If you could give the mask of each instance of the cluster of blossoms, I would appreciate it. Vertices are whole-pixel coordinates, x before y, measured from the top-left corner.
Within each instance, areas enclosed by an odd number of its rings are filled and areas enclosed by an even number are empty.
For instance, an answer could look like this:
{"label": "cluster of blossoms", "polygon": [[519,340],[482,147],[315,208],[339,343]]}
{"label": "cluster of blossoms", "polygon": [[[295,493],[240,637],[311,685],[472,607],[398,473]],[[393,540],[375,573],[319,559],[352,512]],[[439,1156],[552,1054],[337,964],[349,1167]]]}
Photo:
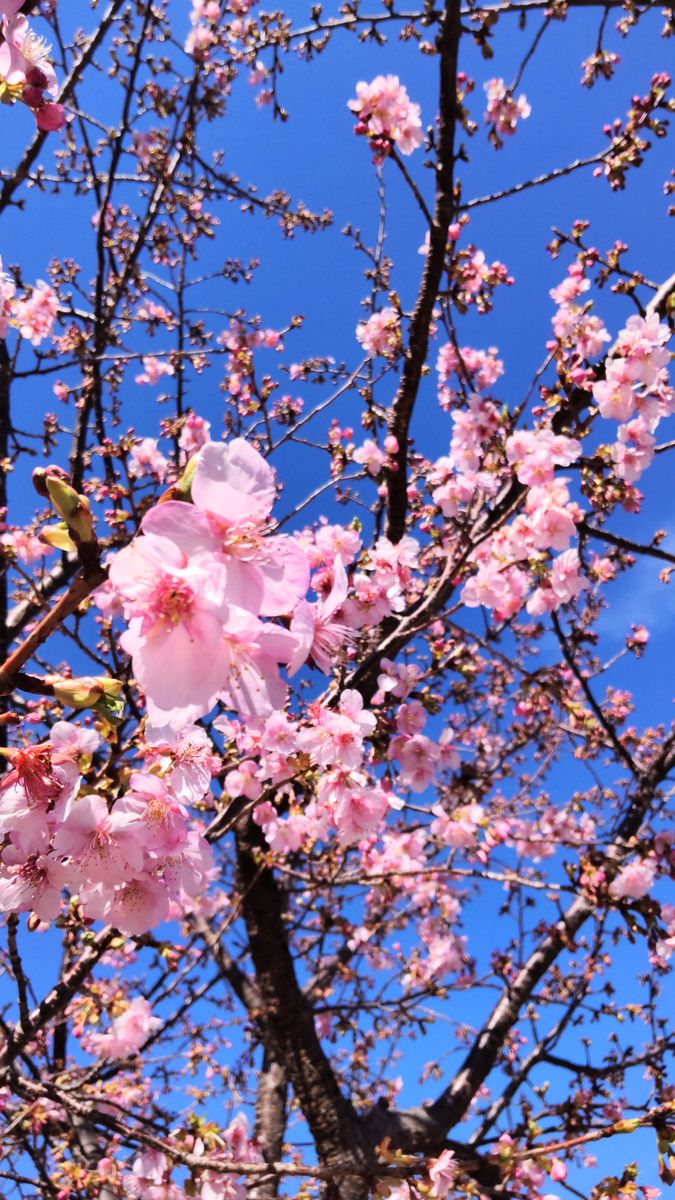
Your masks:
{"label": "cluster of blossoms", "polygon": [[0,44],[0,102],[11,104],[19,100],[27,105],[34,114],[39,129],[46,132],[61,129],[65,121],[65,113],[62,105],[48,98],[57,94],[58,86],[55,72],[49,57],[51,48],[47,42],[33,31],[26,18],[20,11],[24,0],[0,0],[0,11],[2,40]]}
{"label": "cluster of blossoms", "polygon": [[[312,799],[302,811],[292,807],[291,814],[283,818],[270,798],[265,800],[254,809],[254,819],[260,824],[270,847],[276,851],[295,851],[308,840],[326,839],[334,828],[342,845],[349,845],[381,832],[389,810],[402,808],[402,801],[393,794],[390,780],[376,781],[366,741],[376,730],[375,716],[364,708],[360,694],[346,688],[336,708],[320,702],[311,703],[302,726],[281,714],[276,714],[257,727],[249,724],[244,728],[228,723],[227,732],[234,740],[238,754],[251,755],[225,778],[225,788],[234,795],[244,794],[253,799],[260,798],[263,784],[277,788],[277,800],[288,799],[282,784],[298,771],[298,755],[306,756],[314,782]],[[438,769],[456,767],[459,756],[446,735],[437,744],[420,732],[427,717],[418,701],[400,707],[397,717],[397,733],[391,743],[387,758],[399,766],[398,781],[418,793],[432,783]]]}
{"label": "cluster of blossoms", "polygon": [[[201,896],[213,872],[211,848],[197,831],[189,827],[188,810],[171,781],[145,771],[131,774],[128,791],[110,809],[104,797],[81,789],[80,761],[95,752],[99,735],[64,722],[55,723],[48,742],[22,750],[9,751],[11,770],[4,776],[0,790],[0,831],[4,844],[0,859],[0,912],[32,912],[42,923],[54,920],[59,914],[63,887],[77,895],[84,916],[109,922],[124,932],[139,934],[194,905],[191,898]],[[204,796],[203,772],[189,772],[189,802],[200,800]]]}
{"label": "cluster of blossoms", "polygon": [[[465,504],[479,491],[489,496],[496,490],[496,481],[493,474],[483,469],[483,460],[499,427],[499,412],[495,404],[477,394],[471,394],[466,409],[455,408],[451,415],[454,427],[450,447],[450,454],[433,462],[428,478],[433,500],[446,518],[454,517]],[[447,403],[445,387],[441,385],[440,402],[444,408]]]}
{"label": "cluster of blossoms", "polygon": [[658,72],[652,76],[649,91],[641,97],[634,94],[625,124],[618,118],[604,126],[603,132],[610,140],[610,145],[603,157],[603,162],[595,168],[593,174],[598,177],[604,174],[613,190],[624,189],[627,170],[640,165],[650,145],[647,134],[651,133],[656,137],[664,137],[668,127],[667,113],[672,110],[673,102],[669,95],[672,79],[666,72]]}
{"label": "cluster of blossoms", "polygon": [[[251,446],[237,438],[226,445],[206,442],[190,465],[191,502],[170,499],[147,512],[137,538],[111,560],[108,582],[96,596],[103,611],[123,613],[128,625],[120,643],[131,656],[136,679],[146,694],[149,768],[131,775],[128,790],[110,807],[103,797],[82,790],[77,757],[93,752],[98,737],[58,723],[48,744],[15,753],[14,769],[4,778],[0,803],[0,833],[7,835],[1,858],[0,907],[5,911],[32,911],[44,922],[58,915],[63,886],[76,891],[85,917],[107,920],[125,932],[138,933],[184,910],[204,891],[211,874],[211,851],[200,833],[189,826],[187,805],[199,803],[209,789],[212,765],[205,734],[192,724],[219,701],[253,724],[283,707],[286,689],[278,670],[284,663],[292,674],[308,659],[325,672],[355,629],[402,605],[416,550],[380,541],[348,602],[346,573],[339,551],[349,562],[360,546],[358,535],[341,529],[319,531],[311,555],[297,539],[264,533],[275,494],[274,473]],[[320,707],[292,744],[295,752],[309,752],[317,766],[335,765],[334,791],[318,800],[325,813],[335,813],[347,841],[380,818],[388,806],[387,796],[372,794],[364,779],[337,777],[355,748],[375,724],[370,713],[357,712],[359,697],[343,695],[339,712]],[[266,733],[276,749],[270,773],[275,782],[286,777],[279,761],[285,733],[274,725]],[[243,764],[229,784],[244,793],[264,779],[264,768],[257,770],[257,783]],[[320,599],[306,601],[311,561],[323,568],[312,581]],[[204,427],[190,428],[191,439],[205,435]],[[286,617],[289,628],[265,618]]]}
{"label": "cluster of blossoms", "polygon": [[636,481],[653,460],[655,441],[654,433],[661,419],[675,411],[675,393],[669,385],[667,367],[671,355],[665,347],[670,335],[667,325],[660,322],[656,313],[645,318],[635,315],[630,317],[612,349],[605,366],[605,378],[594,383],[592,388],[593,398],[602,417],[620,422],[616,441],[611,451],[616,474],[629,483]]}
{"label": "cluster of blossoms", "polygon": [[642,859],[633,859],[627,862],[610,885],[610,893],[616,899],[640,899],[648,894],[655,880],[657,871],[657,861],[655,857],[649,857]]}
{"label": "cluster of blossoms", "polygon": [[[448,273],[450,294],[460,311],[473,307],[482,314],[491,310],[493,293],[499,285],[511,286],[514,282],[505,264],[498,260],[489,262],[486,253],[471,243],[458,250],[456,245],[464,227],[469,224],[470,217],[464,212],[457,220],[449,225],[446,246],[446,269]],[[417,252],[427,258],[430,247],[430,236],[427,230],[424,241]]]}
{"label": "cluster of blossoms", "polygon": [[210,422],[192,411],[186,415],[179,437],[179,445],[186,461],[193,457],[210,439]]}
{"label": "cluster of blossoms", "polygon": [[4,547],[5,552],[8,551],[20,561],[29,565],[39,560],[46,555],[52,552],[52,547],[49,546],[36,535],[19,526],[8,528],[2,523],[0,527],[0,546]]}
{"label": "cluster of blossoms", "polygon": [[152,1014],[151,1006],[144,997],[139,996],[130,1002],[123,1012],[112,1020],[109,1031],[105,1033],[91,1033],[83,1044],[90,1052],[101,1058],[123,1058],[138,1052],[157,1027],[161,1025],[161,1020]]}
{"label": "cluster of blossoms", "polygon": [[48,284],[40,279],[25,296],[17,299],[15,285],[11,277],[2,271],[2,258],[0,258],[0,338],[6,338],[10,328],[17,328],[21,336],[30,341],[33,346],[38,347],[51,334],[58,311],[58,303],[56,293]]}
{"label": "cluster of blossoms", "polygon": [[491,388],[504,371],[503,361],[497,357],[497,347],[490,347],[485,351],[465,346],[458,350],[450,341],[440,348],[437,363],[437,369],[439,376],[439,402],[442,408],[449,409],[456,396],[456,392],[448,385],[452,376],[456,375],[464,385],[477,392]]}
{"label": "cluster of blossoms", "polygon": [[[569,481],[555,475],[555,467],[573,464],[582,452],[578,440],[556,434],[547,426],[535,431],[524,431],[511,435],[505,442],[506,459],[518,481],[528,489],[524,512],[479,545],[470,558],[479,568],[463,587],[462,601],[469,606],[483,605],[494,609],[499,619],[514,615],[524,606],[531,584],[530,564],[537,563],[540,574],[546,550],[563,552],[551,564],[550,577],[544,577],[526,604],[530,613],[539,615],[576,596],[583,586],[577,552],[568,548],[582,513],[566,486]],[[493,402],[474,394],[465,408],[452,412],[454,428],[450,455],[434,461],[428,477],[433,499],[446,518],[454,518],[476,495],[494,496],[499,486],[499,473],[489,468],[492,447],[501,445],[500,412]]]}
{"label": "cluster of blossoms", "polygon": [[[558,343],[563,343],[572,353],[571,370],[575,379],[582,385],[585,375],[582,364],[586,359],[595,357],[602,352],[605,344],[610,341],[610,336],[600,318],[588,311],[589,307],[577,302],[590,289],[590,280],[585,276],[583,264],[575,262],[569,266],[567,278],[548,293],[558,306],[552,320],[553,331]],[[548,348],[555,348],[557,342],[550,342]]]}
{"label": "cluster of blossoms", "polygon": [[[130,1171],[123,1171],[119,1181],[123,1195],[138,1200],[188,1200],[188,1196],[204,1200],[245,1200],[247,1189],[234,1175],[209,1168],[193,1167],[193,1177],[185,1188],[172,1179],[173,1165],[167,1156],[157,1150],[145,1149],[135,1157]],[[247,1119],[244,1114],[238,1114],[226,1129],[218,1131],[218,1149],[207,1143],[202,1138],[189,1135],[187,1140],[180,1130],[172,1134],[182,1149],[189,1149],[194,1160],[203,1158],[209,1162],[261,1163],[263,1159],[259,1148],[251,1136]],[[97,1165],[105,1178],[109,1178],[109,1169],[113,1164],[108,1160],[103,1160]]]}
{"label": "cluster of blossoms", "polygon": [[370,143],[375,162],[381,162],[394,147],[404,155],[409,155],[423,143],[423,137],[419,104],[411,102],[406,89],[396,75],[376,76],[371,83],[359,82],[356,87],[357,97],[349,102],[348,106],[357,116],[356,133],[367,137]]}
{"label": "cluster of blossoms", "polygon": [[139,385],[156,385],[162,377],[166,376],[170,377],[175,374],[175,368],[168,358],[159,358],[153,355],[148,356],[144,356],[142,360],[143,371],[135,376],[135,382]]}
{"label": "cluster of blossoms", "polygon": [[581,79],[582,85],[589,88],[600,78],[609,79],[613,78],[615,68],[621,60],[619,55],[615,52],[599,48],[595,52],[582,61],[583,73]]}
{"label": "cluster of blossoms", "polygon": [[[498,620],[513,616],[525,606],[531,615],[542,615],[577,597],[586,585],[578,555],[571,542],[583,513],[568,491],[569,480],[556,474],[554,469],[575,464],[583,453],[579,440],[555,434],[547,424],[534,431],[523,430],[509,436],[503,444],[507,462],[517,481],[527,489],[523,512],[478,547],[470,558],[479,568],[463,587],[462,601],[469,606],[484,605],[494,610]],[[655,315],[630,317],[606,360],[604,378],[598,379],[584,362],[600,353],[610,337],[600,320],[576,302],[591,287],[581,264],[574,263],[564,281],[550,292],[558,307],[553,320],[555,336],[563,343],[569,371],[576,385],[591,392],[601,417],[621,422],[611,454],[616,476],[632,484],[652,461],[655,443],[654,431],[660,420],[675,409],[673,392],[667,374],[669,330]],[[446,518],[453,518],[478,492],[487,498],[497,494],[500,464],[485,457],[500,437],[498,408],[491,401],[472,394],[465,409],[452,411],[454,430],[450,455],[433,462],[428,479],[434,501]],[[495,351],[482,352],[445,345],[439,353],[440,404],[446,409],[455,395],[446,385],[453,372],[476,388],[490,387],[502,371]],[[559,552],[547,562],[547,553]]]}
{"label": "cluster of blossoms", "polygon": [[277,351],[283,350],[282,334],[278,331],[273,329],[245,328],[241,322],[233,318],[228,328],[218,336],[218,343],[227,350],[224,386],[230,396],[235,398],[238,409],[242,416],[248,415],[257,405],[253,374],[253,349],[261,348]]}
{"label": "cluster of blossoms", "polygon": [[[361,845],[361,872],[367,877],[395,880],[406,912],[414,921],[420,943],[402,963],[401,985],[407,992],[422,987],[438,988],[449,974],[460,975],[465,981],[470,971],[470,961],[467,952],[467,939],[457,933],[455,927],[461,918],[462,908],[461,900],[443,875],[428,872],[428,830],[386,830],[378,841],[374,836]],[[373,886],[367,896],[364,923],[351,931],[350,946],[359,948],[372,969],[386,969],[394,965],[392,955],[370,939],[381,918],[381,893],[379,887]]]}
{"label": "cluster of blossoms", "polygon": [[217,42],[218,36],[216,25],[220,17],[220,5],[217,0],[193,0],[190,16],[191,27],[185,42],[185,52],[197,59],[203,59],[208,58],[210,48]]}
{"label": "cluster of blossoms", "polygon": [[142,478],[151,475],[156,481],[161,482],[165,479],[168,467],[168,461],[159,448],[157,438],[146,437],[137,440],[131,448],[128,466],[129,475],[134,478]]}
{"label": "cluster of blossoms", "polygon": [[[234,766],[224,777],[226,793],[259,801],[264,790],[267,796],[253,812],[271,848],[278,852],[297,850],[306,841],[326,838],[334,828],[345,846],[381,829],[390,807],[401,807],[385,784],[374,782],[370,770],[372,765],[365,741],[375,730],[375,716],[364,708],[359,693],[346,689],[335,708],[319,701],[309,705],[302,724],[281,711],[259,719],[234,720],[217,718],[217,726],[226,738]],[[312,604],[304,600],[297,605],[290,623],[290,634],[296,638],[297,648],[288,665],[291,674],[307,659],[326,673],[349,646],[355,631],[402,608],[408,595],[418,548],[412,538],[399,547],[381,538],[354,576],[350,593],[344,563],[350,563],[361,547],[357,532],[337,526],[319,527],[312,542],[305,543],[310,563],[318,569],[311,582],[321,599]],[[398,736],[390,758],[400,763],[400,781],[413,785],[432,770],[432,777],[442,757],[441,749],[420,735],[420,717],[406,721],[402,710]],[[300,811],[291,796],[290,812],[283,817],[278,809],[288,806],[287,780],[298,778],[304,770],[314,798]]]}
{"label": "cluster of blossoms", "polygon": [[284,536],[266,536],[264,528],[275,498],[275,475],[257,451],[240,438],[226,444],[206,443],[195,458],[191,482],[192,503],[174,499],[153,508],[144,516],[141,535],[113,558],[108,577],[128,625],[121,644],[132,658],[135,677],[145,692],[150,723],[179,732],[209,711],[219,698],[232,710],[248,715],[264,715],[283,704],[285,691],[277,666],[292,661],[299,644],[292,632],[262,618],[291,614],[308,590],[309,571],[306,555],[296,539]]}
{"label": "cluster of blossoms", "polygon": [[384,439],[383,450],[371,439],[366,439],[362,445],[353,451],[352,460],[364,466],[368,473],[374,477],[379,476],[385,466],[392,468],[394,464],[391,456],[398,452],[399,444],[395,436],[387,435]]}
{"label": "cluster of blossoms", "polygon": [[531,113],[531,107],[522,93],[516,100],[501,78],[494,78],[487,81],[484,86],[487,99],[487,106],[485,114],[485,121],[489,127],[489,137],[495,147],[500,148],[503,144],[503,136],[510,136],[515,133],[518,121],[527,118]]}
{"label": "cluster of blossoms", "polygon": [[369,357],[380,355],[386,358],[393,358],[400,352],[401,344],[400,323],[398,313],[391,307],[386,307],[374,313],[365,321],[358,324],[356,330],[357,339]]}
{"label": "cluster of blossoms", "polygon": [[[527,601],[527,611],[532,615],[541,615],[578,596],[585,584],[580,572],[578,553],[569,546],[582,512],[571,498],[566,478],[555,475],[555,467],[571,465],[581,455],[581,446],[577,440],[553,433],[550,428],[544,427],[536,431],[521,431],[506,440],[506,454],[518,481],[527,488],[525,511],[487,540],[472,554],[472,561],[478,564],[478,571],[464,586],[461,599],[469,606],[484,605],[493,609],[499,620],[514,616],[524,606],[531,584],[531,564],[535,563],[541,581]],[[543,568],[545,551],[560,551],[551,561],[548,576]]]}
{"label": "cluster of blossoms", "polygon": [[501,285],[511,286],[514,282],[513,277],[509,275],[506,265],[498,260],[488,262],[485,253],[470,244],[456,254],[454,265],[454,279],[451,286],[451,290],[458,306],[462,309],[474,306],[480,314],[489,311],[492,305],[492,296],[495,288]]}
{"label": "cluster of blossoms", "polygon": [[282,822],[274,805],[268,801],[258,805],[253,817],[262,827],[268,841],[273,848],[295,849],[309,836],[325,839],[331,826],[336,828],[341,842],[346,845],[359,840],[382,824],[390,806],[390,795],[365,773],[366,750],[363,740],[374,732],[376,724],[375,716],[363,708],[363,701],[358,693],[348,689],[342,693],[338,707],[334,709],[319,702],[310,705],[307,724],[296,732],[296,750],[308,756],[317,773],[315,795],[302,813],[292,814]]}

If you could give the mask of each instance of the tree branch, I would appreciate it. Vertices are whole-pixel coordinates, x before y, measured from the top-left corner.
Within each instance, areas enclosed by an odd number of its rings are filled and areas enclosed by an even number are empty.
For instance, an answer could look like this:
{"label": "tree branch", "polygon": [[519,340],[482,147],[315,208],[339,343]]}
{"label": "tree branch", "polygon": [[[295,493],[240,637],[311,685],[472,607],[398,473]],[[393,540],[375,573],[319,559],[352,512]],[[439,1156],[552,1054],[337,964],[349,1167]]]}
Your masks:
{"label": "tree branch", "polygon": [[438,151],[436,170],[436,197],[428,251],[416,304],[411,320],[405,361],[389,422],[389,433],[398,440],[398,448],[392,468],[387,471],[386,534],[394,542],[399,542],[404,533],[407,509],[407,480],[409,428],[428,351],[429,329],[445,266],[448,229],[453,217],[456,201],[454,193],[455,135],[458,116],[456,85],[458,50],[461,33],[459,0],[447,0],[438,38],[440,87],[439,106]]}

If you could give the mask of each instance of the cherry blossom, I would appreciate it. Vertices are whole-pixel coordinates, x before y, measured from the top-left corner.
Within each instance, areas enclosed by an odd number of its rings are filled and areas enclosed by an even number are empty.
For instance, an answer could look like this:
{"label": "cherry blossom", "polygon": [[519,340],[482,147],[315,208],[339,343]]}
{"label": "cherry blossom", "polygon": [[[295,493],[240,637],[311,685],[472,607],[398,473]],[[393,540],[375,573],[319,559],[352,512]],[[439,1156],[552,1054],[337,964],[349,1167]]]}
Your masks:
{"label": "cherry blossom", "polygon": [[355,133],[367,136],[371,144],[375,161],[379,161],[389,153],[392,143],[403,155],[410,155],[423,141],[420,113],[420,106],[410,101],[406,88],[401,84],[397,76],[390,75],[384,76],[379,75],[369,84],[360,81],[356,87],[357,96],[348,105],[358,118]]}
{"label": "cherry blossom", "polygon": [[11,277],[2,271],[2,259],[0,256],[0,337],[5,338],[7,335],[9,327],[9,320],[13,311],[13,302],[16,290],[15,285]]}
{"label": "cherry blossom", "polygon": [[443,1151],[439,1157],[433,1161],[429,1167],[429,1176],[432,1184],[431,1193],[440,1200],[445,1198],[453,1187],[458,1172],[458,1168],[453,1151],[449,1149]]}
{"label": "cherry blossom", "polygon": [[393,308],[388,306],[375,312],[365,321],[358,324],[356,330],[356,337],[369,357],[380,355],[386,358],[394,358],[400,349],[401,340],[399,316]]}
{"label": "cherry blossom", "polygon": [[91,1052],[101,1058],[120,1058],[136,1052],[141,1048],[151,1034],[161,1023],[160,1019],[152,1014],[152,1010],[147,1000],[140,996],[133,999],[124,1012],[113,1020],[107,1033],[91,1034],[88,1039],[88,1047]]}
{"label": "cherry blossom", "polygon": [[[657,676],[669,642],[658,599],[673,570],[663,497],[675,400],[668,374],[673,284],[640,261],[641,227],[628,244],[553,214],[550,282],[526,282],[537,225],[519,217],[558,173],[547,161],[478,187],[468,38],[489,56],[513,16],[445,7],[408,13],[271,14],[254,0],[194,0],[180,16],[168,5],[93,7],[81,32],[48,0],[42,10],[57,34],[74,115],[53,161],[44,137],[9,139],[0,206],[10,221],[0,274],[0,381],[6,485],[0,514],[7,644],[0,677],[0,900],[3,976],[0,1109],[4,1177],[61,1199],[244,1200],[245,1195],[345,1190],[351,1197],[484,1194],[555,1200],[544,1189],[569,1179],[599,1199],[656,1200],[636,1166],[602,1179],[586,1143],[656,1127],[658,1172],[673,1175],[666,997],[675,946],[675,835],[667,807],[675,741]],[[371,61],[381,48],[413,63],[430,126],[395,74],[360,83],[349,107],[372,155],[360,156],[346,120],[325,146],[295,119],[296,72]],[[0,0],[0,98],[11,121],[28,105],[43,132],[65,121],[49,52],[14,0]],[[310,185],[323,153],[363,202],[317,248],[318,280],[305,278],[300,239],[332,222],[300,199],[293,178],[242,170],[241,154],[284,132],[266,167],[300,137]],[[617,185],[628,166],[651,172],[666,126],[668,78],[656,75],[623,124],[612,123],[600,169]],[[546,19],[524,40],[513,86],[487,81],[487,136],[498,147],[530,113],[519,82],[562,23]],[[501,253],[511,221],[519,236],[517,305],[501,305],[500,286],[514,283]],[[293,242],[274,263],[258,227],[269,218]],[[341,274],[356,264],[360,320],[340,300]],[[443,1049],[421,1051],[432,1024],[445,1028]],[[565,46],[586,35],[572,4]],[[64,202],[78,207],[77,222],[49,218]],[[629,607],[645,586],[652,618]],[[486,242],[467,242],[468,213]],[[583,69],[602,74],[602,46]],[[336,250],[342,226],[357,254]],[[253,138],[247,122],[278,118]],[[643,226],[662,228],[645,201]],[[587,148],[571,163],[580,181]],[[309,283],[319,308],[302,304]],[[615,1038],[629,1028],[630,1054]]]}
{"label": "cherry blossom", "polygon": [[175,369],[172,363],[167,359],[161,359],[151,355],[149,356],[144,356],[142,361],[143,371],[135,377],[135,382],[140,385],[156,385],[162,377],[175,375]]}
{"label": "cherry blossom", "polygon": [[166,457],[160,452],[157,439],[147,437],[135,442],[131,449],[129,464],[129,474],[135,477],[142,477],[146,475],[152,475],[159,483],[165,478],[168,465]]}
{"label": "cherry blossom", "polygon": [[45,338],[49,337],[58,311],[58,304],[56,294],[50,286],[42,281],[38,282],[27,297],[16,302],[15,311],[16,321],[21,335],[29,340],[35,346],[39,346]]}
{"label": "cherry blossom", "polygon": [[640,899],[648,894],[654,882],[656,874],[656,862],[652,859],[634,859],[625,865],[610,885],[610,891],[615,899]]}
{"label": "cherry blossom", "polygon": [[483,85],[487,98],[487,108],[485,114],[485,121],[490,127],[490,133],[494,144],[498,149],[502,144],[502,137],[515,134],[518,121],[529,117],[531,113],[531,107],[522,93],[516,101],[502,79],[494,78],[489,80]]}

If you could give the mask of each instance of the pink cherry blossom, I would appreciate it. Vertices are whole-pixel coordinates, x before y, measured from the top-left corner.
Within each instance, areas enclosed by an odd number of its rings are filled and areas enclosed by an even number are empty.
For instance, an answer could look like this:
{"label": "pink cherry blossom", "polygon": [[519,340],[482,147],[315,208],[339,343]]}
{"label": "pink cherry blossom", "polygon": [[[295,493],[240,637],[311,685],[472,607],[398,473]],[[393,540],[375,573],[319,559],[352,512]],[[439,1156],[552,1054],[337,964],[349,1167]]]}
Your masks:
{"label": "pink cherry blossom", "polygon": [[386,307],[374,313],[365,321],[358,324],[356,330],[356,337],[369,357],[380,355],[386,358],[393,358],[400,348],[401,341],[399,317],[395,309],[391,307]]}
{"label": "pink cherry blossom", "polygon": [[179,438],[179,444],[187,458],[191,458],[199,449],[209,441],[210,425],[208,421],[194,413],[189,413],[182,428]]}
{"label": "pink cherry blossom", "polygon": [[146,437],[135,442],[131,449],[128,470],[132,477],[140,478],[151,474],[159,483],[165,479],[168,466],[168,459],[160,452],[157,439]]}
{"label": "pink cherry blossom", "polygon": [[39,280],[27,297],[17,302],[15,310],[16,320],[21,336],[31,341],[32,346],[38,346],[50,335],[58,309],[58,304],[56,294],[50,286]]}
{"label": "pink cherry blossom", "polygon": [[310,709],[312,724],[298,734],[298,746],[310,754],[318,765],[327,766],[338,764],[347,768],[357,768],[363,759],[363,739],[373,732],[376,724],[375,716],[363,707],[363,700],[359,692],[346,688],[342,693],[338,708],[334,710],[320,704],[312,705]]}
{"label": "pink cherry blossom", "polygon": [[53,840],[54,852],[70,857],[73,864],[72,874],[95,883],[121,883],[131,875],[143,870],[144,854],[140,836],[141,824],[135,815],[113,809],[110,813],[104,799],[90,793],[82,797],[69,806]]}
{"label": "pink cherry blossom", "polygon": [[159,725],[181,719],[182,726],[210,709],[227,675],[228,657],[222,635],[227,616],[225,568],[209,556],[201,554],[190,559],[169,540],[150,533],[138,538],[112,560],[109,577],[122,600],[129,627],[121,639],[122,646],[132,657],[136,678],[147,694],[152,719]]}
{"label": "pink cherry blossom", "polygon": [[17,529],[0,534],[0,545],[5,546],[15,554],[20,561],[29,564],[37,561],[52,552],[52,548],[28,531]]}
{"label": "pink cherry blossom", "polygon": [[374,477],[378,476],[387,460],[387,456],[372,439],[366,439],[362,445],[353,452],[352,457],[354,461],[364,466],[369,474]]}
{"label": "pink cherry blossom", "polygon": [[259,526],[268,516],[274,502],[276,492],[274,472],[255,449],[243,439],[236,438],[226,443],[209,442],[201,449],[192,486],[192,498],[198,508],[220,519],[225,527],[236,526],[249,522]]}
{"label": "pink cherry blossom", "polygon": [[356,86],[357,98],[349,101],[348,106],[358,119],[355,132],[366,136],[371,143],[375,161],[379,161],[389,153],[392,142],[403,155],[409,155],[423,142],[419,105],[410,101],[406,88],[401,84],[397,76],[390,75],[384,76],[379,75],[369,84],[360,81]]}
{"label": "pink cherry blossom", "polygon": [[161,1023],[160,1019],[152,1015],[152,1010],[148,1002],[142,997],[135,997],[121,1015],[112,1020],[110,1030],[106,1033],[96,1033],[89,1035],[88,1047],[98,1058],[122,1058],[139,1051],[150,1035]]}
{"label": "pink cherry blossom", "polygon": [[499,147],[503,136],[510,136],[514,134],[519,120],[527,118],[531,113],[531,107],[523,94],[516,100],[506,86],[503,79],[495,78],[489,80],[483,85],[487,98],[487,108],[485,114],[485,121],[491,128],[495,145]]}
{"label": "pink cherry blossom", "polygon": [[356,778],[354,787],[345,788],[333,808],[333,817],[341,844],[348,845],[360,840],[367,835],[380,829],[390,807],[390,796],[381,788],[373,787],[371,782],[364,780],[361,786]]}
{"label": "pink cherry blossom", "polygon": [[100,884],[95,885],[85,884],[80,889],[80,895],[87,914],[114,926],[124,933],[139,935],[157,926],[169,917],[169,893],[166,887],[159,879],[148,877],[133,878],[111,889]]}
{"label": "pink cherry blossom", "polygon": [[429,1168],[429,1175],[432,1185],[431,1191],[433,1196],[438,1197],[438,1200],[445,1200],[454,1184],[458,1171],[458,1167],[453,1150],[448,1149],[443,1151],[439,1157],[432,1162]]}
{"label": "pink cherry blossom", "polygon": [[333,561],[333,583],[329,595],[315,604],[302,601],[297,605],[291,621],[290,630],[297,640],[297,647],[289,663],[289,676],[293,675],[307,659],[311,659],[315,666],[326,674],[330,674],[331,669],[341,649],[351,641],[352,633],[345,623],[336,617],[347,597],[348,579],[341,559],[338,555]]}
{"label": "pink cherry blossom", "polygon": [[94,753],[100,744],[101,740],[99,734],[94,730],[79,726],[69,721],[57,721],[50,730],[49,739],[58,756],[62,760],[66,757],[75,760],[81,755],[89,755]]}
{"label": "pink cherry blossom", "polygon": [[135,382],[140,385],[146,384],[151,385],[156,385],[163,376],[173,376],[176,370],[168,358],[161,359],[154,356],[146,356],[142,358],[143,372],[138,374],[135,378]]}
{"label": "pink cherry blossom", "polygon": [[634,859],[625,865],[610,885],[610,893],[616,899],[640,899],[649,893],[656,876],[656,863],[654,859]]}
{"label": "pink cherry blossom", "polygon": [[49,855],[32,855],[26,859],[18,849],[11,846],[3,852],[0,868],[0,912],[34,912],[41,921],[50,922],[59,915],[61,904],[61,891],[69,881],[68,868]]}

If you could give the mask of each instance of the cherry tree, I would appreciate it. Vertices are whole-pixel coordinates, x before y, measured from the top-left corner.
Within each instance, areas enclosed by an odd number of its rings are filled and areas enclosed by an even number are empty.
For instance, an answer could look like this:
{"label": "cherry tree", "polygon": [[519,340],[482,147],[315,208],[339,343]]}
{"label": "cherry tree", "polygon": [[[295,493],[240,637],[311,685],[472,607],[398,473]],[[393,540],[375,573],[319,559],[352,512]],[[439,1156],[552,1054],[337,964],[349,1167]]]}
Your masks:
{"label": "cherry tree", "polygon": [[[665,70],[675,10],[634,0],[455,0],[263,9],[253,0],[43,2],[0,1],[0,254],[0,698],[0,913],[0,1176],[3,1195],[71,1200],[324,1197],[652,1200],[675,1178],[675,1092],[668,984],[675,937],[671,797],[675,730],[661,692],[672,639],[665,619],[675,547],[664,527],[674,394],[668,379],[675,282],[666,265],[657,279],[636,260],[647,228],[664,247],[670,179],[662,148],[673,103]],[[280,186],[268,187],[266,156],[293,125],[295,105],[311,112],[317,137],[340,122],[358,165],[342,179],[356,215],[338,235],[330,210],[306,204],[293,188],[305,154],[280,152]],[[605,114],[600,129],[577,122],[578,157],[551,166],[552,130],[539,130],[537,169],[513,182],[510,151],[538,119],[534,68],[554,64],[572,45],[576,68],[559,113],[577,114],[579,82]],[[531,269],[545,326],[522,306],[502,221],[529,194],[554,230]],[[288,270],[287,245],[332,238],[360,293],[353,306],[327,276],[314,281],[318,311],[299,316],[303,281]],[[622,236],[609,239],[581,213],[565,227],[556,216],[556,188],[580,180],[607,214],[640,184]],[[506,310],[520,318],[527,389],[508,381],[513,358],[492,331]],[[285,313],[272,303],[264,256],[283,281]],[[328,146],[323,183],[335,188],[342,150]],[[641,91],[621,72],[639,38]],[[260,168],[260,183],[237,172],[235,145]],[[474,190],[477,165],[487,163],[492,189]]]}

